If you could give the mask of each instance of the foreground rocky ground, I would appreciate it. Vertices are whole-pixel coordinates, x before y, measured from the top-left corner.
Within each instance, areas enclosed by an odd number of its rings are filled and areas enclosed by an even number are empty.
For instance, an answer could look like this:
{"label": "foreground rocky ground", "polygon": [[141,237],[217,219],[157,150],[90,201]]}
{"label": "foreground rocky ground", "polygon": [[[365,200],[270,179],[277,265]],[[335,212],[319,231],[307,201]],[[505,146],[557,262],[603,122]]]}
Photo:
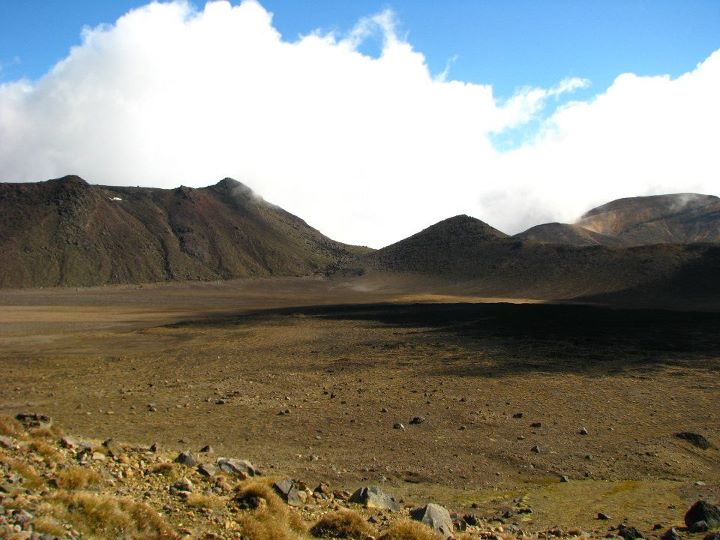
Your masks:
{"label": "foreground rocky ground", "polygon": [[[376,486],[362,487],[353,493],[324,483],[314,486],[273,474],[266,476],[247,460],[216,456],[211,446],[172,455],[155,444],[148,446],[125,445],[111,439],[100,442],[69,437],[45,415],[31,413],[0,417],[0,538],[11,540],[37,540],[95,538],[168,539],[180,538],[215,539],[227,538],[266,539],[336,538],[402,540],[547,538],[584,537],[598,536],[626,540],[657,536],[665,540],[677,540],[686,536],[719,540],[720,508],[701,500],[686,512],[683,526],[666,528],[659,524],[650,531],[640,531],[631,524],[622,522],[592,531],[554,527],[546,531],[528,532],[516,518],[533,511],[522,502],[502,516],[487,516],[474,513],[456,514],[435,503],[420,504],[397,499]],[[598,515],[599,520],[611,525],[611,516]]]}

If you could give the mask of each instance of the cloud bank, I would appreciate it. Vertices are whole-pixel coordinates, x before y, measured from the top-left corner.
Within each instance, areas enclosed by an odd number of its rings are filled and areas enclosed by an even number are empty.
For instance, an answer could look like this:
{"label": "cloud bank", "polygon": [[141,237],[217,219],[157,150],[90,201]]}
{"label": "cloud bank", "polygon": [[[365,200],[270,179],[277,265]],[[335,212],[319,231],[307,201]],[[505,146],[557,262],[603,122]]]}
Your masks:
{"label": "cloud bank", "polygon": [[[507,101],[495,98],[492,86],[452,80],[449,73],[431,74],[422,54],[397,33],[390,10],[362,20],[347,35],[317,32],[289,42],[273,27],[271,14],[253,0],[234,6],[226,2],[209,3],[201,11],[186,3],[152,4],[128,13],[112,25],[83,30],[82,42],[39,81],[15,81],[0,85],[0,181],[34,181],[74,173],[101,185],[206,186],[228,175],[244,182],[267,199],[300,216],[334,239],[379,247],[398,240],[448,216],[467,212],[511,234],[544,221],[571,221],[592,206],[618,197],[681,191],[720,193],[720,49],[681,77],[619,75],[610,88],[588,101],[558,103],[589,82],[577,78],[560,81],[552,88],[524,88]],[[521,146],[501,152],[493,144],[493,137],[532,125]],[[364,39],[381,38],[382,53],[375,58],[359,51]]]}

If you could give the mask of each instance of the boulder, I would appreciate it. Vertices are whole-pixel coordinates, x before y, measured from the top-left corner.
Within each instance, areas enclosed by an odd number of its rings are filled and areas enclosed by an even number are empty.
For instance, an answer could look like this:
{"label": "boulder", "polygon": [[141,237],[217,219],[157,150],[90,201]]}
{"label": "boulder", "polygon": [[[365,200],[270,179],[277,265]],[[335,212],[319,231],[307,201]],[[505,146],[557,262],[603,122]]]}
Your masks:
{"label": "boulder", "polygon": [[410,515],[414,520],[419,521],[430,527],[444,538],[448,538],[453,536],[453,523],[449,511],[444,507],[434,503],[430,503],[425,506],[411,510]]}
{"label": "boulder", "polygon": [[377,486],[361,487],[353,493],[349,500],[350,502],[360,504],[368,508],[383,509],[393,511],[399,511],[401,507],[394,497],[385,493]]}
{"label": "boulder", "polygon": [[296,507],[302,506],[307,499],[305,492],[300,490],[296,482],[290,479],[278,480],[273,485],[273,489],[288,505]]}
{"label": "boulder", "polygon": [[188,450],[189,451],[182,452],[173,460],[177,463],[190,467],[196,466],[198,462],[192,453]]}
{"label": "boulder", "polygon": [[692,529],[695,524],[699,522],[704,521],[710,529],[720,527],[720,507],[711,504],[701,500],[696,502],[686,513],[684,519],[685,523],[688,528]]}
{"label": "boulder", "polygon": [[217,473],[217,469],[215,465],[211,464],[200,464],[197,468],[197,472],[201,475],[205,477],[210,478],[214,477]]}
{"label": "boulder", "polygon": [[231,458],[217,458],[216,465],[220,471],[242,477],[245,476],[252,476],[261,475],[260,471],[253,466],[250,461]]}
{"label": "boulder", "polygon": [[640,539],[645,538],[639,530],[634,527],[625,525],[626,524],[620,524],[618,527],[618,535],[625,540],[636,540]]}
{"label": "boulder", "polygon": [[662,540],[681,540],[682,536],[679,533],[675,527],[669,529],[659,537]]}

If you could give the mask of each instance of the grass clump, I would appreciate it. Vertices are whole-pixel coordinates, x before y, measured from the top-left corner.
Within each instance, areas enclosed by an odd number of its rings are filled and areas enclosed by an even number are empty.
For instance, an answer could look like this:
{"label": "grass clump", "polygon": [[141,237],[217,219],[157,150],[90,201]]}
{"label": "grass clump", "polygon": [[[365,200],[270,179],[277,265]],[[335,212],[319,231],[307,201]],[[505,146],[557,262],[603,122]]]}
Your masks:
{"label": "grass clump", "polygon": [[41,533],[47,534],[61,538],[65,536],[67,532],[63,526],[58,520],[51,516],[42,516],[34,519],[32,523],[34,531]]}
{"label": "grass clump", "polygon": [[30,442],[29,447],[33,452],[42,457],[47,464],[53,464],[62,463],[64,459],[63,455],[53,446],[42,440],[34,440]]}
{"label": "grass clump", "polygon": [[147,472],[151,474],[156,474],[165,476],[171,479],[176,479],[179,477],[179,473],[177,467],[174,463],[166,462],[162,462],[160,463],[154,464],[147,468]]}
{"label": "grass clump", "polygon": [[236,521],[242,534],[246,537],[255,540],[298,540],[303,537],[304,529],[304,523],[301,518],[294,513],[289,511],[285,504],[267,483],[256,481],[241,484],[237,489],[234,502],[241,510],[245,510]]}
{"label": "grass clump", "polygon": [[419,522],[406,520],[397,522],[391,526],[388,530],[381,535],[378,540],[443,540],[442,537],[427,526]]}
{"label": "grass clump", "polygon": [[45,483],[33,466],[12,458],[4,454],[0,453],[0,464],[1,464],[23,477],[23,484],[25,488],[36,489],[42,487]]}
{"label": "grass clump", "polygon": [[340,510],[326,514],[312,527],[310,531],[313,536],[321,538],[338,538],[358,540],[363,540],[374,532],[362,516],[356,512],[351,510]]}
{"label": "grass clump", "polygon": [[209,495],[197,493],[190,493],[188,496],[186,501],[189,506],[197,508],[214,509],[219,509],[225,505],[225,499],[215,495]]}
{"label": "grass clump", "polygon": [[67,492],[63,491],[49,497],[43,507],[45,519],[54,519],[69,524],[83,535],[83,539],[120,538],[131,540],[165,540],[176,539],[177,535],[166,521],[156,512],[147,505],[128,499],[106,495],[83,492]]}
{"label": "grass clump", "polygon": [[14,418],[4,415],[0,415],[0,435],[9,436],[18,439],[23,439],[27,436],[25,430],[22,424]]}
{"label": "grass clump", "polygon": [[57,483],[59,488],[67,490],[82,490],[90,486],[99,486],[102,482],[102,476],[94,470],[77,466],[73,466],[60,472],[57,478]]}

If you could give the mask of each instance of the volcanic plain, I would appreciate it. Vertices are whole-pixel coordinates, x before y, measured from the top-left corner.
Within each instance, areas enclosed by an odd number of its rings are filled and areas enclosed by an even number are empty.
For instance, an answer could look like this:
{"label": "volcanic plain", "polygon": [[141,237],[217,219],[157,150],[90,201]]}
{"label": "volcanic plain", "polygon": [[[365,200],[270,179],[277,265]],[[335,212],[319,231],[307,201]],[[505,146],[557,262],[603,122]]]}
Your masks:
{"label": "volcanic plain", "polygon": [[[148,445],[155,442],[172,452],[212,445],[218,454],[244,458],[270,473],[351,490],[362,485],[377,485],[407,502],[437,502],[458,513],[473,512],[486,517],[509,515],[529,530],[576,526],[600,534],[623,520],[649,533],[656,523],[666,528],[681,524],[685,512],[696,499],[720,500],[720,378],[720,313],[615,309],[601,306],[426,294],[416,286],[379,285],[368,278],[275,278],[204,283],[0,290],[0,414],[44,412],[73,435]],[[712,446],[702,449],[675,435],[682,432],[700,433]],[[599,512],[609,515],[613,521],[598,520]]]}

